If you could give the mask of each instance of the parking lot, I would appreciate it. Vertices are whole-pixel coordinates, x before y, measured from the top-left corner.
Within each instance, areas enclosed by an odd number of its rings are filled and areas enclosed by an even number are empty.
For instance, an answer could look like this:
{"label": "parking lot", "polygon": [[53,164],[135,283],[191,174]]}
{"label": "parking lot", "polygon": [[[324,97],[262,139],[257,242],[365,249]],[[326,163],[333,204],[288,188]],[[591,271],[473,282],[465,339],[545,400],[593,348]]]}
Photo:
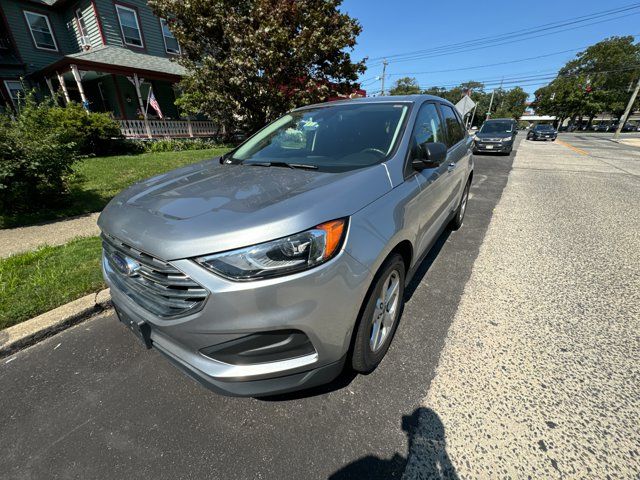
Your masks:
{"label": "parking lot", "polygon": [[407,291],[407,302],[393,346],[379,368],[368,376],[344,376],[328,387],[275,398],[227,398],[210,392],[172,368],[156,351],[145,351],[109,311],[2,361],[0,375],[6,388],[0,401],[0,475],[4,478],[98,478],[107,472],[114,478],[326,479],[401,478],[411,451],[406,478],[429,478],[429,472],[448,478],[482,478],[492,474],[517,478],[527,473],[539,477],[583,476],[633,478],[640,470],[637,396],[640,372],[633,360],[639,351],[640,287],[639,200],[640,150],[614,143],[600,134],[561,134],[557,143],[527,142],[521,135],[511,156],[478,156],[467,216],[460,232],[444,232]]}

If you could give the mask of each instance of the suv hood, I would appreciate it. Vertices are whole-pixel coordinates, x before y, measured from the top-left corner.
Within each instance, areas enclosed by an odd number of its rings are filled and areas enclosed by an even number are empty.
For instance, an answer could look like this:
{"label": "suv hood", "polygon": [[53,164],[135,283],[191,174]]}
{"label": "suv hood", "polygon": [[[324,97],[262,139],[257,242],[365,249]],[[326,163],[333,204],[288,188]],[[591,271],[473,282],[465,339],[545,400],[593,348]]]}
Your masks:
{"label": "suv hood", "polygon": [[174,260],[208,254],[251,245],[296,233],[330,220],[351,215],[389,191],[392,187],[382,164],[342,173],[330,173],[282,167],[270,167],[239,165],[220,165],[217,159],[182,168],[138,183],[114,198],[103,211],[97,222],[101,230],[142,251],[164,260]]}

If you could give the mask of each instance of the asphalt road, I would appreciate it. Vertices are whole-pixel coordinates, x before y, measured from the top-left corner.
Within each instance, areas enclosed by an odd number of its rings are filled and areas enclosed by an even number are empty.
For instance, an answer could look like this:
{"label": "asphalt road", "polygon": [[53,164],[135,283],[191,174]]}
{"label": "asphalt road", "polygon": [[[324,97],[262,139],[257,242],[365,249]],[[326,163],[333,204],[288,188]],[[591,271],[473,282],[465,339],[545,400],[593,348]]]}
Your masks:
{"label": "asphalt road", "polygon": [[2,361],[0,365],[0,432],[0,477],[15,479],[31,478],[278,479],[377,479],[400,478],[405,466],[409,443],[417,424],[420,403],[432,380],[444,341],[486,231],[512,165],[512,156],[479,156],[465,223],[460,232],[444,232],[407,291],[407,302],[396,337],[386,358],[375,372],[367,376],[345,377],[327,388],[273,399],[244,399],[221,397],[199,386],[168,364],[157,352],[143,350],[129,332],[108,312]]}

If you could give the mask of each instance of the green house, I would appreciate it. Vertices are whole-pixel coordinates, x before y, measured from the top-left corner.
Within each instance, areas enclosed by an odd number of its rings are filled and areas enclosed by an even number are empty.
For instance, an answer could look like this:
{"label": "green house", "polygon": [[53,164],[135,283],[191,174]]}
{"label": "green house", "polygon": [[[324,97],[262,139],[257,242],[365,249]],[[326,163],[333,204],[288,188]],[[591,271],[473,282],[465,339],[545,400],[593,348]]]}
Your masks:
{"label": "green house", "polygon": [[165,19],[156,17],[144,0],[115,1],[111,0],[0,0],[0,108],[17,109],[24,88],[37,87],[42,91],[57,95],[65,101],[81,101],[89,111],[110,112],[120,121],[127,136],[190,136],[211,134],[212,125],[208,122],[179,121],[180,115],[175,105],[176,84],[186,72],[174,59],[180,55],[180,46],[172,34]]}

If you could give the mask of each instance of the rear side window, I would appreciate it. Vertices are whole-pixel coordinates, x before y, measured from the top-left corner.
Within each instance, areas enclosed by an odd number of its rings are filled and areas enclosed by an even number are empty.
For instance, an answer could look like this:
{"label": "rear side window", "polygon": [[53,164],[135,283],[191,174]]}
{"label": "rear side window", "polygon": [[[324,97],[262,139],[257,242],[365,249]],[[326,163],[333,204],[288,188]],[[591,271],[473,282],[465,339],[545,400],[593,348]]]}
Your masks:
{"label": "rear side window", "polygon": [[461,141],[464,137],[464,130],[457,116],[451,107],[447,105],[441,105],[441,110],[446,128],[447,132],[447,145],[450,147]]}

